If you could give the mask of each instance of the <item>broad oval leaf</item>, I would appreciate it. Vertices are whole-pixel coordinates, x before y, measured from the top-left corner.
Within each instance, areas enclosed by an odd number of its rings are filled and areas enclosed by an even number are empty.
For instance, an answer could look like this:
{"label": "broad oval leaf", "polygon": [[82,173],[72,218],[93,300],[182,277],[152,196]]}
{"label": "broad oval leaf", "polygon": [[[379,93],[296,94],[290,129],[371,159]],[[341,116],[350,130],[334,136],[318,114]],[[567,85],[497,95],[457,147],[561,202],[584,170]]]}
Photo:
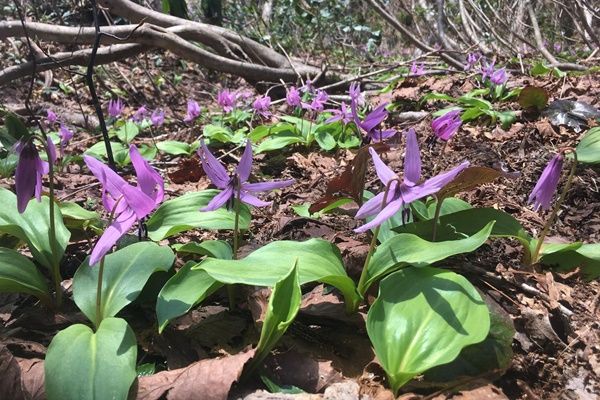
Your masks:
{"label": "broad oval leaf", "polygon": [[156,143],[157,148],[161,151],[168,154],[177,156],[178,155],[191,155],[192,152],[191,147],[188,143],[172,140],[161,141]]}
{"label": "broad oval leaf", "polygon": [[591,164],[596,164],[600,163],[600,127],[594,127],[588,131],[577,146],[576,150],[578,162],[586,163]]}
{"label": "broad oval leaf", "polygon": [[277,241],[266,245],[240,260],[224,260],[209,258],[198,264],[192,269],[206,271],[213,279],[224,284],[241,284],[272,287],[289,272],[290,265],[297,259],[300,284],[317,281],[334,286],[344,295],[347,309],[351,311],[360,300],[353,281],[345,272],[339,251],[336,246],[327,241],[315,238],[304,242],[286,241]]}
{"label": "broad oval leaf", "polygon": [[[153,241],[159,241],[184,231],[197,228],[210,229],[233,229],[234,225],[234,213],[223,208],[213,211],[204,212],[199,210],[206,206],[210,201],[219,191],[212,189],[196,192],[192,192],[165,202],[158,208],[147,222],[148,234]],[[249,208],[242,204],[239,220],[239,227],[243,230],[248,229],[250,222],[250,213]]]}
{"label": "broad oval leaf", "polygon": [[136,377],[136,367],[137,347],[135,335],[124,319],[108,318],[103,320],[95,334],[87,325],[77,324],[73,325],[59,332],[53,339],[48,348],[44,366],[45,374],[45,387],[46,395],[49,400],[98,400],[127,399],[129,389]]}
{"label": "broad oval leaf", "polygon": [[179,244],[173,245],[173,247],[177,253],[185,253],[194,254],[216,258],[223,259],[233,259],[233,252],[231,246],[226,241],[218,240],[207,240],[199,243],[191,242],[184,244]]}
{"label": "broad oval leaf", "polygon": [[44,277],[30,260],[14,250],[5,248],[0,248],[0,292],[11,293],[26,293],[35,296],[43,301],[47,304],[51,303],[50,295],[46,281]]}
{"label": "broad oval leaf", "polygon": [[159,333],[163,331],[169,321],[186,313],[193,307],[224,285],[213,278],[205,271],[192,269],[197,263],[192,261],[187,263],[173,276],[166,283],[161,290],[157,298],[156,309]]}
{"label": "broad oval leaf", "polygon": [[[150,242],[138,242],[105,256],[101,300],[102,318],[113,317],[123,308],[135,300],[152,274],[157,271],[166,271],[170,269],[174,260],[174,254],[170,248]],[[73,280],[73,295],[75,303],[91,321],[96,322],[96,295],[99,270],[98,266],[90,267],[87,258],[77,270]]]}
{"label": "broad oval leaf", "polygon": [[381,281],[378,297],[369,311],[367,319],[367,331],[379,360],[389,379],[394,393],[415,376],[435,366],[448,363],[455,359],[464,347],[484,340],[489,332],[490,320],[488,308],[475,288],[462,276],[452,272],[430,267],[404,269],[396,272]]}
{"label": "broad oval leaf", "polygon": [[488,238],[496,222],[492,221],[488,223],[478,232],[464,239],[438,242],[430,242],[412,234],[405,233],[397,235],[386,241],[376,249],[367,267],[366,278],[363,285],[357,289],[362,296],[373,283],[388,274],[408,265],[413,265],[419,267],[428,265],[454,255],[473,251],[480,247]]}
{"label": "broad oval leaf", "polygon": [[70,237],[70,233],[63,223],[63,219],[58,206],[54,207],[54,215],[56,232],[55,253],[53,253],[49,233],[50,226],[49,209],[49,199],[44,196],[39,203],[35,198],[29,202],[27,208],[23,214],[18,213],[16,195],[4,188],[0,188],[0,224],[0,232],[13,236],[26,243],[34,259],[51,270],[53,265],[59,265],[62,258]]}

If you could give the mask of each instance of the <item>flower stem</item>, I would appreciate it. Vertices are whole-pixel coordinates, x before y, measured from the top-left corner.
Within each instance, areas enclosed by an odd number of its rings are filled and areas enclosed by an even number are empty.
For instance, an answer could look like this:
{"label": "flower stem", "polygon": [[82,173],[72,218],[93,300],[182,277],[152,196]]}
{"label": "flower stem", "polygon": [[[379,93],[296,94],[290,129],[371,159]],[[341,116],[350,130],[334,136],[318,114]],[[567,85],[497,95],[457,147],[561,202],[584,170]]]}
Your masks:
{"label": "flower stem", "polygon": [[100,261],[99,269],[97,286],[96,307],[96,314],[95,312],[96,319],[95,324],[97,330],[103,318],[102,313],[102,309],[101,305],[102,299],[102,286],[103,280],[104,262],[105,258],[103,256]]}
{"label": "flower stem", "polygon": [[44,147],[47,155],[49,168],[49,222],[50,226],[49,233],[50,246],[52,255],[51,264],[52,262],[52,277],[55,287],[55,304],[56,308],[60,308],[62,304],[62,286],[61,288],[62,279],[60,271],[60,261],[57,257],[57,251],[56,246],[57,242],[56,237],[56,230],[54,192],[54,168],[50,151],[45,140],[44,143]]}
{"label": "flower stem", "polygon": [[543,228],[540,234],[534,251],[531,258],[531,264],[536,264],[539,260],[539,255],[545,238],[549,232],[550,229],[555,220],[559,210],[565,199],[568,191],[570,188],[576,171],[577,161],[578,163],[576,151],[569,149],[567,151],[571,152],[574,158],[571,167],[567,180],[564,186],[560,196],[554,207]]}
{"label": "flower stem", "polygon": [[[239,219],[241,202],[240,198],[241,190],[241,186],[239,183],[237,186],[236,195],[234,203],[234,211],[235,215],[234,218],[233,241],[233,252],[232,256],[233,260],[237,260],[237,254],[239,246]],[[235,299],[236,295],[235,290],[235,284],[227,285],[227,289],[229,304],[230,311],[233,311],[235,308]]]}
{"label": "flower stem", "polygon": [[444,198],[438,199],[440,198],[436,198],[437,201],[436,204],[435,212],[433,220],[432,233],[432,242],[436,242],[437,229],[442,205]]}
{"label": "flower stem", "polygon": [[[365,261],[362,269],[357,288],[360,294],[361,293],[366,282],[367,278],[367,271],[370,260],[375,250],[381,226],[380,225],[375,228],[373,235]],[[396,178],[391,180],[387,183],[381,207],[382,211],[385,208],[389,191],[393,182],[397,182],[399,185],[399,180]],[[356,312],[358,307],[358,303],[354,311]]]}

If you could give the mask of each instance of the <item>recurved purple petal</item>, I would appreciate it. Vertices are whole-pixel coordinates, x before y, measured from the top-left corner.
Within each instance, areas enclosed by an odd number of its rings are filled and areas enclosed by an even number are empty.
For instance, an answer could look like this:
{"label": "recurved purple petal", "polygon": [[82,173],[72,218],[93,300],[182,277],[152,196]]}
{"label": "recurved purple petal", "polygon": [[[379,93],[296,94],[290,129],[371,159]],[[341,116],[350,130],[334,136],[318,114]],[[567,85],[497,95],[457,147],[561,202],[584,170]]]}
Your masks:
{"label": "recurved purple petal", "polygon": [[368,200],[360,207],[355,216],[356,219],[363,219],[370,216],[374,215],[378,213],[382,210],[382,204],[385,193],[385,190]]}
{"label": "recurved purple petal", "polygon": [[214,211],[218,209],[227,203],[234,195],[232,186],[228,186],[222,191],[213,198],[204,208],[200,209],[200,211]]}
{"label": "recurved purple petal", "polygon": [[125,213],[120,214],[104,232],[94,247],[90,256],[89,265],[93,266],[99,262],[111,249],[121,237],[127,233],[137,220],[135,213],[131,210],[127,210]]}
{"label": "recurved purple petal", "polygon": [[138,186],[141,190],[141,191],[154,200],[155,205],[159,204],[164,199],[164,181],[158,172],[151,167],[148,163],[141,155],[135,146],[131,144],[129,151],[130,157],[137,176]]}
{"label": "recurved purple petal", "polygon": [[144,193],[143,191],[138,188],[128,184],[125,184],[122,188],[124,199],[128,207],[134,211],[138,219],[142,219],[146,216],[155,208],[156,204],[153,198]]}
{"label": "recurved purple petal", "polygon": [[[114,199],[117,199],[123,195],[121,188],[128,183],[114,171],[100,161],[93,157],[85,155],[84,157],[84,161],[94,176],[99,180],[102,185],[104,190],[108,192]],[[109,208],[108,211],[112,211]]]}
{"label": "recurved purple petal", "polygon": [[244,152],[241,158],[237,168],[237,172],[240,182],[243,183],[247,181],[249,177],[251,172],[252,162],[253,161],[252,157],[253,153],[252,152],[252,148],[250,140],[247,140]]}
{"label": "recurved purple petal", "polygon": [[291,185],[295,183],[295,179],[288,179],[290,180],[269,181],[265,182],[251,183],[243,183],[241,187],[243,191],[254,193],[269,191],[286,187]]}
{"label": "recurved purple petal", "polygon": [[406,147],[404,161],[404,183],[409,186],[413,186],[417,184],[421,176],[421,162],[420,151],[415,130],[411,127],[406,134]]}
{"label": "recurved purple petal", "polygon": [[436,193],[449,183],[461,172],[471,164],[467,160],[458,166],[446,172],[442,173],[427,180],[421,184],[412,187],[406,186],[402,192],[402,197],[405,203],[409,204],[414,201]]}
{"label": "recurved purple petal", "polygon": [[222,189],[226,188],[230,180],[230,178],[227,171],[219,161],[213,155],[205,144],[203,140],[201,140],[201,146],[199,150],[198,149],[198,154],[201,160],[203,169],[209,178],[218,188]]}
{"label": "recurved purple petal", "polygon": [[241,193],[240,198],[241,202],[251,205],[255,207],[263,207],[271,205],[273,203],[270,201],[266,202],[261,200],[254,196],[246,192],[247,193]]}
{"label": "recurved purple petal", "polygon": [[375,169],[378,176],[380,180],[384,185],[388,185],[389,181],[393,179],[397,179],[397,175],[383,162],[375,150],[370,146],[369,151],[370,155],[371,154]]}
{"label": "recurved purple petal", "polygon": [[373,220],[359,227],[354,230],[355,232],[360,233],[365,232],[370,229],[376,227],[380,225],[388,219],[395,215],[401,208],[404,202],[402,198],[398,199],[390,202],[382,211],[377,214]]}

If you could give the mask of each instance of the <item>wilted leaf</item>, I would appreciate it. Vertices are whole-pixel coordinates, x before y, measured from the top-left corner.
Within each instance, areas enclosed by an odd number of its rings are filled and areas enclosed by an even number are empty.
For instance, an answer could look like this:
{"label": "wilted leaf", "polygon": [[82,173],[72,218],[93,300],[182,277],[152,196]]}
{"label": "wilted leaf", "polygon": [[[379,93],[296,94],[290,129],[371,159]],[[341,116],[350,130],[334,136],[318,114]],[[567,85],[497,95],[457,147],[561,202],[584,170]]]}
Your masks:
{"label": "wilted leaf", "polygon": [[179,163],[177,169],[168,173],[168,177],[170,178],[173,183],[182,184],[188,182],[195,182],[199,181],[202,176],[204,176],[204,172],[201,166],[200,161],[196,156],[189,159],[182,159]]}
{"label": "wilted leaf", "polygon": [[571,128],[576,132],[580,132],[584,128],[588,127],[588,120],[591,119],[600,118],[600,111],[588,104],[583,102],[567,100],[556,100],[549,105],[547,109],[543,112],[543,116],[548,117],[551,123],[556,126],[565,125]]}
{"label": "wilted leaf", "polygon": [[521,107],[525,109],[529,109],[533,108],[539,111],[543,110],[547,105],[549,96],[546,90],[542,88],[533,86],[527,86],[521,91],[519,95],[518,102]]}
{"label": "wilted leaf", "polygon": [[501,176],[505,176],[504,172],[488,167],[468,167],[460,173],[449,183],[437,193],[437,198],[442,199],[447,197],[451,197],[461,192],[470,190],[482,184],[491,182]]}
{"label": "wilted leaf", "polygon": [[201,393],[202,400],[227,400],[232,384],[238,380],[247,362],[254,356],[255,349],[242,353],[217,359],[201,360],[184,368],[160,372],[154,375],[141,377],[138,382],[137,399],[142,400],[155,400],[164,399],[171,400],[199,398]]}
{"label": "wilted leaf", "polygon": [[344,198],[351,198],[358,204],[362,204],[362,197],[365,183],[364,181],[370,155],[368,150],[371,146],[379,153],[388,151],[389,147],[383,143],[376,143],[361,147],[352,161],[347,165],[342,174],[330,180],[326,189],[325,195],[310,206],[309,211],[312,214],[317,212],[323,209],[332,203]]}

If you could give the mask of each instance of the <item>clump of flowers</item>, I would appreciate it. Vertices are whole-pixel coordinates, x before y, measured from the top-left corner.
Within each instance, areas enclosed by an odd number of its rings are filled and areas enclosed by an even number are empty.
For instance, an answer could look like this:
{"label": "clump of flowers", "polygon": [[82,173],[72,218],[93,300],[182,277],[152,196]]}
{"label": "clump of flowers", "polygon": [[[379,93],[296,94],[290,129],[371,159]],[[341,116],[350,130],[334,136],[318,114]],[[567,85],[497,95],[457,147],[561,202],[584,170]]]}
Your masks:
{"label": "clump of flowers", "polygon": [[150,120],[154,126],[160,126],[164,123],[165,119],[165,114],[163,110],[161,109],[155,109],[152,114],[150,118]]}
{"label": "clump of flowers", "polygon": [[420,76],[424,75],[425,71],[425,67],[423,62],[417,65],[416,61],[413,61],[410,68],[409,74],[412,76]]}
{"label": "clump of flowers", "polygon": [[287,90],[286,97],[286,101],[289,106],[294,107],[300,107],[301,105],[301,98],[299,90],[294,86],[292,86]]}
{"label": "clump of flowers", "polygon": [[145,105],[141,105],[136,111],[131,118],[135,123],[141,123],[146,118],[148,111]]}
{"label": "clump of flowers", "polygon": [[102,183],[102,202],[105,208],[111,215],[112,221],[94,247],[90,256],[89,264],[92,266],[98,263],[110,250],[122,236],[126,234],[137,221],[141,221],[155,209],[162,201],[164,197],[164,182],[161,176],[142,157],[136,147],[132,145],[128,151],[138,180],[138,186],[133,186],[128,183],[113,170],[92,156],[84,156],[84,161],[92,173]]}
{"label": "clump of flowers", "polygon": [[386,109],[387,103],[382,103],[361,120],[358,114],[358,110],[359,100],[361,97],[360,87],[357,83],[353,83],[350,87],[349,92],[351,99],[351,112],[355,123],[359,130],[363,130],[366,134],[368,141],[373,142],[380,142],[391,137],[397,133],[394,129],[390,129],[384,130],[380,129],[380,125],[389,115]]}

